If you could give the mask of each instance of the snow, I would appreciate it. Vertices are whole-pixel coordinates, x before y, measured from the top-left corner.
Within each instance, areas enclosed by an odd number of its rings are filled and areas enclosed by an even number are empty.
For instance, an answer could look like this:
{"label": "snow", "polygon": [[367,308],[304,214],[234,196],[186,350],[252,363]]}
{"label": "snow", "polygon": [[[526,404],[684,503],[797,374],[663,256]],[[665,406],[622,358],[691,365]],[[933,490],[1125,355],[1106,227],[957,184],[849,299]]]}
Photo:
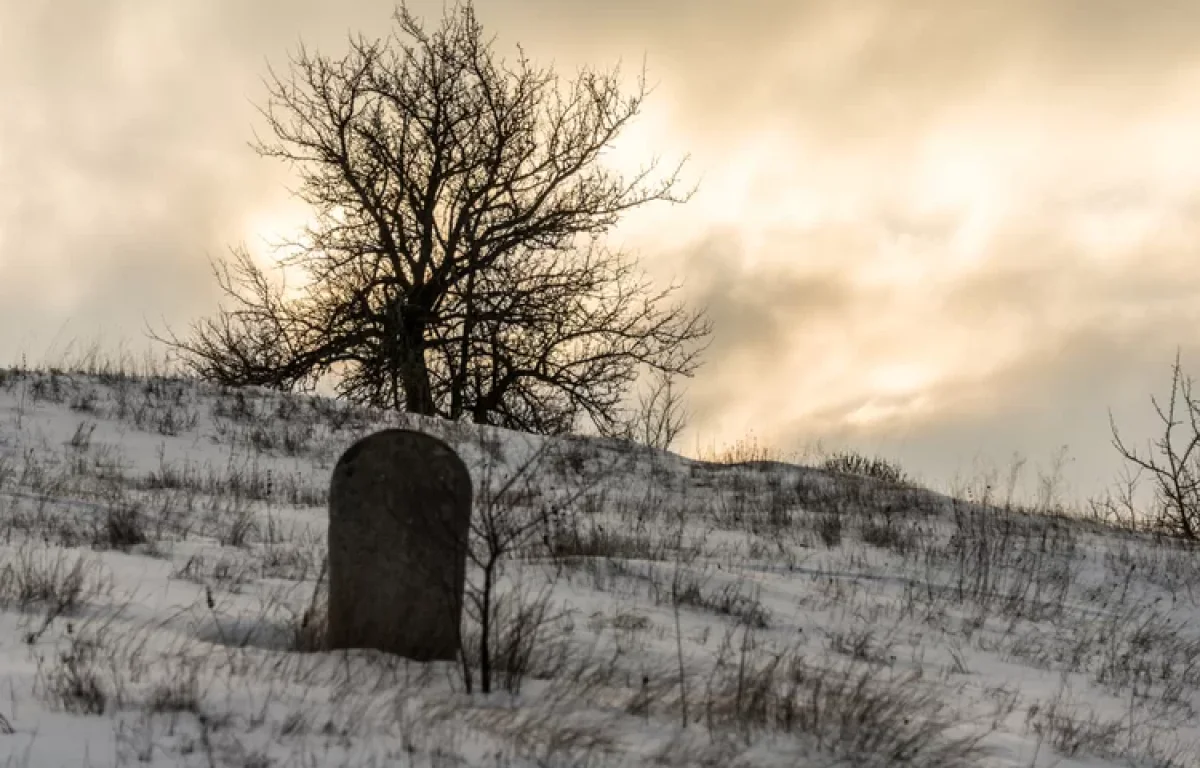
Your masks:
{"label": "snow", "polygon": [[[359,409],[339,402],[156,377],[0,370],[0,766],[355,766],[716,765],[1199,766],[1200,747],[1200,552],[1082,520],[952,499],[938,493],[778,463],[716,466],[610,440],[553,439]],[[550,530],[541,529],[502,560],[497,622],[540,615],[516,682],[487,694],[466,690],[459,664],[420,664],[370,651],[314,652],[302,637],[321,613],[326,491],[332,464],[355,439],[388,425],[422,428],[450,441],[472,470],[478,510],[500,509],[520,520],[557,508]],[[509,509],[494,493],[529,460],[534,471]],[[467,619],[468,650],[477,648],[478,627]]]}

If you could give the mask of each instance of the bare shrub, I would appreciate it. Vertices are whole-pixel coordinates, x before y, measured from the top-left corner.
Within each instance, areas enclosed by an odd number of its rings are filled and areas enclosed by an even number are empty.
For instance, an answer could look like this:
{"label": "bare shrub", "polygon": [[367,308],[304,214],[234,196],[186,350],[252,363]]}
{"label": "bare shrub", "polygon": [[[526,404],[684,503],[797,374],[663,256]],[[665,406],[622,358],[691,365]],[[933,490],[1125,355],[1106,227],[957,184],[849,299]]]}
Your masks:
{"label": "bare shrub", "polygon": [[115,690],[106,678],[105,669],[112,658],[106,627],[98,630],[86,625],[80,628],[68,628],[65,647],[60,647],[50,661],[39,656],[35,684],[35,693],[52,707],[72,714],[101,715],[107,711],[115,696]]}
{"label": "bare shrub", "polygon": [[42,608],[51,616],[70,615],[78,611],[86,601],[103,593],[110,587],[110,581],[100,571],[98,562],[86,556],[74,555],[62,550],[37,549],[23,545],[15,550],[5,549],[0,564],[0,604],[5,607],[14,606],[23,611],[36,607]]}
{"label": "bare shrub", "polygon": [[177,713],[182,712],[199,713],[201,709],[201,695],[198,670],[195,664],[179,665],[174,675],[165,680],[161,680],[153,684],[146,697],[145,707],[151,712],[158,713]]}
{"label": "bare shrub", "polygon": [[679,567],[675,571],[671,592],[673,603],[694,607],[701,610],[736,619],[738,623],[757,629],[766,629],[770,624],[770,614],[757,597],[745,594],[745,588],[737,582],[730,582],[717,589],[707,589],[707,579],[687,568]]}
{"label": "bare shrub", "polygon": [[827,512],[815,516],[814,527],[822,543],[829,548],[835,548],[841,544],[843,531],[843,516],[836,513]]}
{"label": "bare shrub", "polygon": [[33,376],[29,391],[30,396],[33,402],[43,401],[58,404],[63,403],[67,396],[66,390],[67,380],[59,371],[50,371],[45,374],[37,374]]}
{"label": "bare shrub", "polygon": [[859,533],[863,542],[872,546],[882,549],[890,550],[902,555],[915,551],[917,547],[917,538],[915,530],[910,526],[899,523],[889,516],[879,517],[872,515],[860,518]]}
{"label": "bare shrub", "polygon": [[1064,700],[1059,694],[1046,702],[1035,704],[1028,709],[1025,722],[1027,729],[1043,739],[1059,753],[1068,757],[1080,755],[1104,756],[1121,754],[1117,745],[1125,740],[1127,730],[1125,718],[1102,719],[1093,710],[1084,714]]}
{"label": "bare shrub", "polygon": [[1069,758],[1086,757],[1126,761],[1130,764],[1153,766],[1157,768],[1189,768],[1195,765],[1196,743],[1186,744],[1172,738],[1181,724],[1163,723],[1156,718],[1137,718],[1133,711],[1110,717],[1101,715],[1091,707],[1077,702],[1068,687],[1065,675],[1059,688],[1051,698],[1033,703],[1026,712],[1025,728],[1037,737],[1039,746],[1046,743],[1059,754]]}
{"label": "bare shrub", "polygon": [[268,421],[270,422],[256,424],[249,428],[247,434],[247,442],[256,450],[263,453],[279,453],[285,456],[293,457],[301,455],[309,450],[316,435],[315,426],[310,423],[295,424],[285,421]]}
{"label": "bare shrub", "polygon": [[139,392],[135,394],[126,387],[118,389],[117,417],[132,423],[137,429],[166,436],[177,436],[194,429],[198,423],[199,413],[188,400],[191,383],[183,380],[160,377],[142,378]]}
{"label": "bare shrub", "polygon": [[948,600],[959,603],[972,602],[984,615],[996,610],[1010,617],[1038,620],[1061,616],[1071,587],[1076,583],[1081,568],[1079,535],[1070,524],[1058,518],[993,507],[986,495],[976,501],[952,500],[950,536],[922,540],[922,555],[929,577],[925,588],[914,593],[919,600]]}
{"label": "bare shrub", "polygon": [[825,458],[821,465],[823,469],[829,471],[862,476],[872,478],[886,482],[899,484],[905,481],[905,474],[899,466],[892,462],[880,457],[868,457],[856,452],[837,452]]}
{"label": "bare shrub", "polygon": [[204,513],[204,527],[201,532],[214,538],[224,547],[247,548],[259,531],[259,525],[253,509],[245,499],[236,495],[225,495],[207,499],[207,508]]}
{"label": "bare shrub", "polygon": [[1102,525],[1124,531],[1137,532],[1145,527],[1143,518],[1139,513],[1136,496],[1141,476],[1140,470],[1131,471],[1128,463],[1113,486],[1098,496],[1090,498],[1087,503],[1087,513],[1089,519]]}
{"label": "bare shrub", "polygon": [[150,539],[147,529],[147,523],[141,505],[134,502],[119,501],[106,506],[101,517],[94,525],[91,542],[93,547],[99,549],[116,549],[122,551],[128,551],[135,547],[148,543]]}
{"label": "bare shrub", "polygon": [[4,491],[16,475],[16,470],[14,466],[12,457],[6,453],[0,452],[0,491]]}
{"label": "bare shrub", "polygon": [[670,372],[655,371],[651,382],[638,396],[636,403],[619,422],[605,428],[603,433],[608,436],[629,440],[651,448],[665,451],[673,445],[686,425],[689,415],[683,404],[683,394],[676,386],[676,375]]}
{"label": "bare shrub", "polygon": [[308,604],[303,611],[293,617],[293,621],[289,623],[289,649],[298,652],[319,652],[327,649],[328,597],[328,585],[327,576],[328,562],[327,558],[322,561],[321,568]]}
{"label": "bare shrub", "polygon": [[96,423],[91,421],[83,421],[78,423],[71,438],[68,440],[67,445],[72,449],[76,451],[87,451],[90,447],[92,435],[96,428]]}
{"label": "bare shrub", "polygon": [[[1172,370],[1171,391],[1165,409],[1153,395],[1151,401],[1162,426],[1162,434],[1152,445],[1149,454],[1134,450],[1123,441],[1110,412],[1110,423],[1114,446],[1128,463],[1150,474],[1154,483],[1154,505],[1149,522],[1156,529],[1191,540],[1200,539],[1200,431],[1200,401],[1192,395],[1193,380],[1182,371],[1178,352]],[[1187,431],[1180,434],[1181,426]]]}
{"label": "bare shrub", "polygon": [[79,412],[90,413],[96,413],[98,409],[99,394],[94,387],[88,386],[77,391],[71,398],[69,406],[71,410]]}
{"label": "bare shrub", "polygon": [[881,672],[876,665],[853,660],[824,668],[811,664],[800,649],[771,650],[760,645],[752,629],[742,628],[740,644],[735,631],[726,636],[702,700],[703,720],[713,732],[732,731],[750,743],[761,733],[782,732],[809,738],[819,748],[867,765],[919,764],[926,766],[975,766],[982,755],[980,743],[987,730],[979,727],[965,734],[960,731],[967,719],[943,701],[944,693],[921,679],[919,671],[901,673]]}
{"label": "bare shrub", "polygon": [[[493,678],[492,684],[514,694],[519,693],[526,677],[552,677],[565,662],[565,645],[552,646],[547,642],[560,618],[550,612],[550,587],[533,592],[517,587],[495,595],[491,606],[492,616],[488,626],[491,636],[486,646],[490,655],[489,671]],[[480,635],[481,628],[476,625],[463,634],[463,653],[468,662],[483,668],[482,653],[485,646]]]}
{"label": "bare shrub", "polygon": [[717,448],[714,444],[705,449],[697,448],[697,459],[704,462],[717,464],[732,465],[756,462],[777,461],[782,461],[784,457],[781,452],[765,443],[759,441],[755,434],[751,433],[744,437],[739,439],[730,445]]}
{"label": "bare shrub", "polygon": [[[478,582],[468,578],[464,603],[467,616],[479,625],[479,683],[481,692],[490,693],[493,682],[494,640],[496,636],[496,590],[507,559],[539,539],[548,545],[554,524],[598,483],[616,470],[617,462],[590,470],[584,465],[578,465],[581,471],[565,494],[551,498],[537,487],[538,474],[563,449],[550,441],[543,441],[513,470],[503,474],[492,460],[486,458],[474,497],[474,508],[471,519],[471,545],[468,550],[468,562],[478,570]],[[470,665],[464,653],[462,670],[469,691],[474,682]]]}
{"label": "bare shrub", "polygon": [[888,637],[881,638],[874,628],[868,626],[845,629],[831,629],[826,632],[830,649],[855,660],[880,665],[886,665],[894,659],[892,640]]}
{"label": "bare shrub", "polygon": [[669,538],[652,530],[626,531],[599,523],[572,517],[566,521],[556,520],[550,524],[546,543],[552,555],[560,559],[588,557],[601,557],[642,560],[665,560],[671,557]]}

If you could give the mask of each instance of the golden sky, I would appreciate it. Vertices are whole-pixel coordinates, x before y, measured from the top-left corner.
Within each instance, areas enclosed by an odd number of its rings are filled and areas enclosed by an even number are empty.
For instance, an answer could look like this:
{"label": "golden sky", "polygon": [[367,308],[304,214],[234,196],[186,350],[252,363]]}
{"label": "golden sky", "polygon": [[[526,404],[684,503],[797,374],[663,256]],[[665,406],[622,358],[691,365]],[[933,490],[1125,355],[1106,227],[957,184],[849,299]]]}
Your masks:
{"label": "golden sky", "polygon": [[[1200,375],[1200,99],[1200,4],[1191,0],[793,0],[729,2],[714,0],[477,0],[478,13],[506,52],[519,41],[533,57],[569,75],[578,65],[646,64],[656,89],[641,120],[614,156],[620,163],[691,153],[687,174],[701,189],[687,206],[647,208],[618,233],[656,275],[683,277],[689,297],[709,308],[717,330],[704,367],[690,386],[694,428],[680,448],[731,441],[749,432],[786,450],[816,441],[884,453],[938,483],[1020,452],[1043,465],[1064,444],[1074,459],[1067,476],[1076,492],[1093,492],[1119,467],[1108,439],[1107,408],[1138,438],[1153,426],[1147,396],[1164,388],[1175,347],[1182,347],[1185,365]],[[389,30],[392,0],[58,0],[0,6],[0,360],[40,356],[74,338],[141,343],[145,319],[180,324],[213,308],[216,296],[206,260],[234,244],[284,230],[304,215],[287,197],[288,171],[247,148],[267,61],[280,64],[299,39],[333,54],[351,30],[381,35]],[[443,3],[422,1],[410,6],[435,23]]]}

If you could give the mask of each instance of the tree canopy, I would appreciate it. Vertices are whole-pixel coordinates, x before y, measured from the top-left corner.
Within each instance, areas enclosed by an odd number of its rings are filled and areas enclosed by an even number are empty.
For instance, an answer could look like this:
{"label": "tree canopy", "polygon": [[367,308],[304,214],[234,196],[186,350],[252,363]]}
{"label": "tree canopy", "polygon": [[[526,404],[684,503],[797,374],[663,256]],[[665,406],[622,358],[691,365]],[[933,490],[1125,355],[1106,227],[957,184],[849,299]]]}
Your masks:
{"label": "tree canopy", "polygon": [[261,155],[290,163],[300,178],[297,194],[312,208],[312,223],[280,247],[280,265],[305,276],[299,293],[293,297],[240,247],[214,267],[228,301],[216,315],[193,324],[190,335],[168,339],[195,374],[229,384],[304,390],[333,372],[339,394],[364,404],[545,433],[568,432],[585,417],[603,432],[617,427],[619,405],[642,373],[691,376],[711,328],[703,312],[674,299],[678,284],[656,289],[629,254],[610,248],[604,239],[627,211],[655,202],[684,202],[690,194],[679,190],[682,163],[662,173],[655,159],[628,179],[606,165],[604,155],[641,108],[648,93],[643,72],[631,94],[622,93],[619,71],[581,70],[570,83],[531,63],[522,50],[512,63],[497,56],[469,1],[447,10],[438,29],[429,32],[403,4],[395,11],[393,35],[381,41],[352,36],[348,52],[336,60],[301,47],[284,75],[269,71],[269,101],[261,110],[270,133],[253,144]]}

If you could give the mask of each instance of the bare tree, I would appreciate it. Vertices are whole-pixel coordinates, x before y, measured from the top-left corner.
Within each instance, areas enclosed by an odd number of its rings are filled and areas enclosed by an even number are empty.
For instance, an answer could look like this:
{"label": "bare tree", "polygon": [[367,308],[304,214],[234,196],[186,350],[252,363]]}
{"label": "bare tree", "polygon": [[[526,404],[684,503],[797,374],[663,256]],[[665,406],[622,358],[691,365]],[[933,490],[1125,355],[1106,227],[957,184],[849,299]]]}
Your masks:
{"label": "bare tree", "polygon": [[[1121,438],[1111,414],[1110,423],[1114,445],[1128,463],[1150,474],[1154,482],[1155,498],[1154,518],[1150,522],[1153,528],[1191,540],[1200,538],[1200,422],[1200,403],[1192,394],[1193,380],[1183,373],[1178,352],[1172,368],[1172,389],[1166,409],[1152,396],[1151,401],[1163,427],[1162,435],[1152,443],[1150,452],[1142,453],[1128,447]],[[1180,426],[1187,430],[1181,435]]]}
{"label": "bare tree", "polygon": [[284,160],[300,173],[299,197],[311,206],[315,220],[293,239],[279,244],[281,269],[305,276],[298,296],[292,298],[241,248],[215,270],[229,302],[216,317],[194,324],[187,339],[168,332],[166,339],[196,375],[230,384],[254,384],[287,390],[311,388],[324,374],[335,373],[340,394],[370,405],[548,433],[566,432],[585,416],[603,428],[642,368],[691,376],[711,327],[706,317],[674,300],[677,285],[655,291],[627,254],[604,247],[603,237],[626,212],[655,201],[684,202],[691,194],[678,191],[680,166],[660,175],[657,159],[628,179],[604,165],[602,156],[639,111],[648,92],[643,73],[631,95],[623,95],[619,73],[584,70],[565,85],[551,70],[534,67],[522,52],[513,64],[496,56],[468,1],[447,11],[440,28],[429,33],[403,4],[395,12],[396,32],[383,42],[354,37],[344,58],[331,59],[301,47],[285,77],[269,72],[269,104],[261,111],[273,137],[254,144],[260,155]]}

